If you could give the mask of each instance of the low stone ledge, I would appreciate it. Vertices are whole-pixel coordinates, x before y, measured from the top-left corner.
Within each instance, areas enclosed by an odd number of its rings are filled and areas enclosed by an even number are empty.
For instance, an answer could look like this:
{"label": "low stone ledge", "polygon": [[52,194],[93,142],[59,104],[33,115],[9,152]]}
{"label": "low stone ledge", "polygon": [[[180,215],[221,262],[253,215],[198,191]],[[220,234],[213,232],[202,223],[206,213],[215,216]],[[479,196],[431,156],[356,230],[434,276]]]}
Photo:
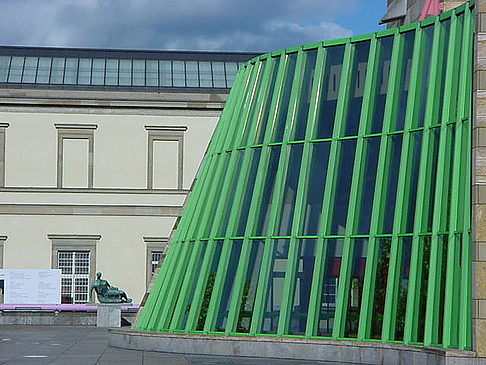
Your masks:
{"label": "low stone ledge", "polygon": [[[24,325],[57,326],[97,326],[97,313],[96,308],[92,311],[73,311],[41,310],[18,309],[16,310],[0,310],[0,326],[5,325]],[[122,310],[122,317],[129,322],[133,323],[136,315],[136,310],[132,309],[128,310]]]}
{"label": "low stone ledge", "polygon": [[286,359],[327,361],[357,364],[405,364],[409,365],[430,364],[434,365],[471,364],[478,365],[479,363],[475,353],[471,351],[451,350],[437,348],[377,342],[365,342],[337,340],[270,337],[262,336],[236,336],[160,333],[153,332],[137,331],[129,329],[110,329],[109,334],[109,342],[110,346],[128,349],[171,353],[230,356],[274,358]]}

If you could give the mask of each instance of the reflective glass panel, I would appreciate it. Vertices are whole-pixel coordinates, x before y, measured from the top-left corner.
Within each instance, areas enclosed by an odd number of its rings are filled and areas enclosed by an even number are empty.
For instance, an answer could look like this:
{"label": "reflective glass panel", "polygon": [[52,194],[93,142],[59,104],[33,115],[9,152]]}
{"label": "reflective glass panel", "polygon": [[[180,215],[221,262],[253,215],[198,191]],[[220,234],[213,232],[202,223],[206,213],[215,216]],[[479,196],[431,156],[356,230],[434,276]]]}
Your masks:
{"label": "reflective glass panel", "polygon": [[65,59],[63,58],[53,58],[52,63],[50,82],[52,84],[62,84],[63,82],[64,73]]}
{"label": "reflective glass panel", "polygon": [[[269,119],[269,113],[275,89],[275,85],[277,73],[279,68],[280,61],[280,57],[275,57],[273,63],[273,68],[267,96],[264,101],[263,112],[261,119],[260,117],[261,122],[259,124],[257,128],[255,139],[255,144],[260,144],[263,142],[267,127]],[[268,66],[268,60],[267,63]]]}
{"label": "reflective glass panel", "polygon": [[[235,151],[231,152],[222,153],[218,158],[218,169],[220,169],[221,173],[220,175],[216,174],[212,182],[212,185],[216,184],[218,187],[218,192],[221,192],[225,184],[230,182],[225,177],[224,171],[227,171],[230,160],[232,154],[237,154],[239,151]],[[212,200],[209,199],[209,193],[206,194],[207,201],[204,206],[206,210],[210,211],[215,212],[218,206],[223,200],[222,194],[218,193],[214,196]],[[220,224],[219,220],[216,223],[214,219],[210,219],[208,224],[201,226],[199,232],[199,236],[205,238],[209,237],[213,223]],[[214,214],[211,214],[211,217],[214,217]]]}
{"label": "reflective glass panel", "polygon": [[270,265],[271,265],[270,270],[269,281],[267,284],[267,294],[262,328],[261,333],[276,333],[277,329],[282,301],[285,273],[287,266],[289,247],[289,239],[279,239],[271,243],[273,250]]}
{"label": "reflective glass panel", "polygon": [[325,249],[326,261],[324,276],[322,281],[319,319],[318,328],[318,336],[331,337],[334,325],[334,318],[337,302],[337,297],[343,245],[343,239],[327,239],[324,243],[324,247],[317,247],[317,249]]}
{"label": "reflective glass panel", "polygon": [[301,90],[298,107],[298,111],[297,118],[295,122],[295,128],[294,140],[303,140],[305,136],[307,124],[307,119],[309,111],[310,103],[311,91],[314,79],[315,66],[317,55],[317,49],[313,49],[305,52],[305,58],[306,58]]}
{"label": "reflective glass panel", "polygon": [[186,85],[189,87],[199,87],[198,70],[198,65],[197,61],[186,61]]}
{"label": "reflective glass panel", "polygon": [[[441,23],[440,41],[442,45],[440,48],[440,58],[438,64],[436,65],[437,69],[437,77],[436,81],[439,85],[439,97],[436,106],[442,106],[444,101],[445,82],[447,71],[447,62],[448,58],[447,56],[449,47],[450,31],[450,19],[448,19]],[[434,112],[432,118],[432,124],[440,123],[442,118],[442,109],[439,107],[435,107]]]}
{"label": "reflective glass panel", "polygon": [[11,57],[4,56],[0,56],[0,82],[7,82],[8,71],[10,63],[10,59]]}
{"label": "reflective glass panel", "polygon": [[104,85],[105,61],[105,59],[94,59],[93,61],[92,80],[91,84],[94,85]]}
{"label": "reflective glass panel", "polygon": [[283,83],[283,91],[280,103],[278,110],[277,119],[275,123],[274,131],[273,136],[273,141],[282,141],[284,133],[288,110],[290,101],[290,97],[294,80],[296,63],[297,59],[297,53],[293,53],[288,56],[286,74]]}
{"label": "reflective glass panel", "polygon": [[395,340],[403,340],[405,322],[405,318],[407,298],[410,267],[410,261],[412,242],[412,237],[400,237],[398,239],[400,244],[399,249],[402,253],[398,256],[401,258],[400,267],[400,277],[398,283],[398,296],[396,304],[397,305],[396,312],[395,336]]}
{"label": "reflective glass panel", "polygon": [[160,86],[164,86],[168,87],[172,86],[172,62],[170,61],[159,61],[159,76]]}
{"label": "reflective glass panel", "polygon": [[376,266],[376,272],[375,281],[372,286],[373,298],[373,307],[371,329],[371,338],[376,339],[380,339],[382,334],[384,310],[389,264],[391,245],[391,238],[377,238],[375,244],[378,245],[378,258]]}
{"label": "reflective glass panel", "polygon": [[[208,243],[208,245],[215,245],[214,251],[212,257],[208,257],[209,263],[210,263],[208,276],[205,279],[206,283],[205,288],[198,319],[196,327],[196,330],[203,330],[206,321],[210,300],[213,290],[218,266],[223,244],[223,241],[217,241]],[[210,250],[206,250],[206,255],[210,254]]]}
{"label": "reflective glass panel", "polygon": [[214,87],[217,88],[225,88],[226,86],[224,63],[222,62],[212,62],[213,82]]}
{"label": "reflective glass panel", "polygon": [[211,63],[209,62],[199,62],[199,68],[200,86],[203,87],[212,87],[212,78]]}
{"label": "reflective glass panel", "polygon": [[106,85],[118,85],[118,62],[120,62],[116,59],[107,59],[106,62],[106,82],[105,80]]}
{"label": "reflective glass panel", "polygon": [[243,290],[241,297],[240,308],[236,330],[236,332],[245,333],[249,333],[253,313],[258,281],[264,248],[264,241],[260,240],[251,240],[250,243],[251,247]]}
{"label": "reflective glass panel", "polygon": [[186,86],[185,79],[185,62],[183,61],[173,61],[173,79],[174,87],[184,87]]}
{"label": "reflective glass panel", "polygon": [[132,78],[133,76],[132,85],[135,86],[145,86],[145,61],[143,60],[133,60],[132,71]]}
{"label": "reflective glass panel", "polygon": [[433,43],[434,33],[434,26],[432,25],[424,28],[423,35],[425,38],[424,47],[423,45],[422,51],[424,55],[423,60],[423,64],[421,65],[422,79],[423,80],[420,84],[420,93],[418,118],[414,120],[413,127],[422,127],[424,124],[427,96],[429,88],[428,87],[430,82],[431,58],[431,52]]}
{"label": "reflective glass panel", "polygon": [[24,65],[24,69],[22,78],[22,82],[25,83],[34,83],[35,81],[37,69],[38,59],[37,57],[26,57]]}
{"label": "reflective glass panel", "polygon": [[[243,173],[241,169],[245,153],[245,149],[237,151],[238,156],[235,169],[231,183],[231,186],[229,190],[229,194],[225,206],[223,213],[223,218],[216,233],[218,237],[224,236],[226,232],[229,219],[233,209],[233,206],[239,201],[239,197],[235,197],[236,190],[239,183],[241,184],[240,179],[245,179],[240,175]],[[251,150],[246,151],[249,156],[245,157],[251,162]],[[234,206],[234,208],[236,211],[239,207]]]}
{"label": "reflective glass panel", "polygon": [[315,258],[316,240],[296,240],[294,243],[299,245],[299,251],[297,269],[295,276],[295,287],[293,295],[293,303],[291,311],[291,319],[289,331],[289,334],[296,335],[304,335],[305,333],[309,304]]}
{"label": "reflective glass panel", "polygon": [[[193,256],[198,249],[200,249],[199,242],[186,242],[182,243],[181,252],[183,252],[184,256],[181,255],[178,259],[180,265],[188,265]],[[177,276],[179,280],[171,280],[169,286],[166,288],[174,293],[177,299],[178,299],[180,295],[184,296],[185,292],[183,289],[183,280],[186,278],[187,270],[184,275],[184,271],[179,271]],[[163,303],[168,313],[161,324],[159,320],[159,326],[163,326],[165,330],[166,329],[170,328],[171,323],[174,319],[174,311],[177,305],[178,301],[174,299]]]}
{"label": "reflective glass panel", "polygon": [[364,92],[370,45],[370,41],[366,41],[362,42],[358,42],[355,46],[355,52],[352,67],[351,79],[349,86],[349,105],[347,106],[346,127],[344,132],[344,136],[357,135],[360,122],[361,110]]}
{"label": "reflective glass panel", "polygon": [[131,86],[132,84],[132,61],[130,60],[120,60],[119,63],[119,85],[122,86]]}
{"label": "reflective glass panel", "polygon": [[304,209],[304,226],[302,234],[305,235],[317,235],[322,212],[322,205],[328,166],[329,154],[331,143],[329,142],[318,142],[311,145],[311,162],[310,175],[308,179],[307,193],[306,195]]}
{"label": "reflective glass panel", "polygon": [[388,85],[390,69],[390,65],[393,47],[394,36],[388,36],[379,39],[377,49],[380,55],[378,67],[378,77],[375,81],[376,83],[373,90],[374,103],[373,104],[374,110],[372,119],[371,128],[369,132],[370,134],[379,133],[382,131],[382,127],[385,107],[386,99],[388,91]]}
{"label": "reflective glass panel", "polygon": [[148,60],[146,62],[146,86],[158,86],[159,71],[158,68],[158,61]]}
{"label": "reflective glass panel", "polygon": [[13,82],[17,83],[21,82],[24,62],[24,57],[12,57],[11,60],[10,69],[8,78],[8,82]]}
{"label": "reflective glass panel", "polygon": [[361,190],[361,194],[359,208],[359,220],[357,230],[353,233],[362,234],[369,234],[370,225],[373,205],[378,161],[381,137],[376,137],[366,138],[364,142],[365,146],[364,150],[366,155],[366,159],[364,169],[364,174],[363,179],[360,185]]}
{"label": "reflective glass panel", "polygon": [[414,44],[415,32],[411,31],[404,34],[404,49],[399,71],[400,79],[399,89],[398,104],[398,110],[396,118],[396,124],[392,124],[391,128],[395,130],[403,130],[404,126],[407,103],[408,93],[409,88],[411,67]]}
{"label": "reflective glass panel", "polygon": [[225,62],[226,78],[226,84],[228,88],[232,87],[234,81],[238,70],[238,66],[236,62]]}
{"label": "reflective glass panel", "polygon": [[349,244],[351,245],[351,255],[350,259],[352,260],[351,281],[349,284],[348,302],[346,320],[345,337],[352,338],[357,338],[361,304],[362,298],[364,281],[366,261],[368,246],[368,240],[362,239],[351,239]]}
{"label": "reflective glass panel", "polygon": [[423,257],[421,263],[419,267],[420,274],[418,283],[420,296],[418,311],[419,311],[418,320],[417,341],[422,342],[424,341],[426,310],[427,294],[429,278],[430,257],[431,249],[431,236],[425,236],[417,239],[418,246],[419,256]]}
{"label": "reflective glass panel", "polygon": [[90,59],[80,59],[79,62],[79,69],[78,84],[90,84],[91,82],[91,74],[92,60]]}
{"label": "reflective glass panel", "polygon": [[[445,302],[445,285],[447,265],[447,254],[449,247],[449,241],[447,235],[439,235],[438,239],[439,251],[439,265],[441,269],[437,272],[438,276],[434,276],[433,280],[437,280],[442,285],[439,285],[439,289],[438,302],[437,304],[439,309],[438,322],[438,342],[440,342],[443,337],[444,323],[444,311],[446,303]],[[403,334],[401,337],[399,331],[396,336],[399,340],[403,340]],[[408,286],[408,280],[402,285]],[[430,277],[431,272],[429,272]],[[405,278],[402,279],[405,281]]]}
{"label": "reflective glass panel", "polygon": [[332,223],[330,230],[327,234],[336,235],[344,235],[346,231],[347,216],[349,201],[353,170],[356,146],[356,139],[351,139],[338,142],[341,145],[340,150],[339,168],[336,183],[337,188],[333,206],[330,208],[333,209],[333,216]]}
{"label": "reflective glass panel", "polygon": [[[245,176],[245,186],[243,192],[242,204],[240,210],[238,222],[238,228],[236,234],[238,236],[244,236],[246,227],[249,222],[248,217],[250,207],[252,200],[258,168],[260,160],[261,152],[261,148],[256,148],[251,150],[252,155],[251,160],[251,164],[249,172],[247,176]],[[226,236],[229,236],[228,232]]]}
{"label": "reflective glass panel", "polygon": [[397,185],[400,169],[400,163],[403,135],[401,134],[388,136],[389,152],[388,163],[386,168],[388,172],[385,183],[385,189],[382,193],[385,197],[385,206],[381,213],[383,216],[383,226],[379,233],[392,233],[395,213],[396,199]]}
{"label": "reflective glass panel", "polygon": [[[452,125],[448,125],[446,129],[447,139],[448,137],[447,144],[451,148],[447,148],[445,152],[445,158],[446,162],[445,167],[445,176],[444,183],[447,187],[445,193],[447,202],[452,202],[453,179],[454,161],[454,152],[456,147],[454,142],[455,138],[456,130],[456,125]],[[450,216],[452,203],[447,203],[445,211],[445,217],[443,212],[442,214],[440,229],[442,231],[449,231]]]}
{"label": "reflective glass panel", "polygon": [[419,173],[420,161],[422,142],[422,131],[412,132],[410,136],[412,152],[410,155],[411,160],[411,164],[410,179],[407,185],[408,189],[405,196],[406,200],[404,204],[405,208],[406,208],[405,212],[406,224],[404,228],[406,232],[413,232],[417,193],[418,179]]}
{"label": "reflective glass panel", "polygon": [[257,78],[255,81],[255,85],[251,94],[249,100],[252,100],[250,106],[247,119],[240,121],[245,123],[243,132],[240,139],[237,135],[237,142],[239,139],[239,146],[251,145],[253,141],[248,141],[248,137],[250,133],[250,131],[254,130],[254,121],[258,120],[262,110],[260,106],[259,108],[258,101],[261,96],[264,92],[265,88],[261,86],[263,76],[266,72],[267,62],[263,61],[258,65],[253,66],[255,67],[259,67]]}
{"label": "reflective glass panel", "polygon": [[301,164],[303,148],[303,144],[290,145],[288,152],[288,162],[287,175],[282,188],[283,200],[281,203],[281,210],[279,220],[279,224],[277,227],[277,231],[273,233],[280,236],[286,236],[291,234],[295,208],[295,204]]}
{"label": "reflective glass panel", "polygon": [[321,100],[319,108],[317,131],[315,138],[329,138],[332,136],[336,109],[340,82],[342,66],[345,48],[344,46],[327,47],[327,52],[326,63],[322,88]]}
{"label": "reflective glass panel", "polygon": [[197,279],[200,275],[201,268],[204,260],[205,254],[207,247],[207,241],[200,241],[195,243],[197,246],[197,250],[196,254],[198,255],[196,259],[196,267],[194,271],[194,276],[185,278],[187,280],[191,283],[190,288],[189,294],[186,301],[187,304],[184,313],[181,323],[176,329],[184,329],[186,326],[189,312],[194,296],[197,283]]}
{"label": "reflective glass panel", "polygon": [[46,84],[49,83],[50,72],[51,68],[51,63],[52,59],[50,58],[45,57],[39,57],[37,76],[36,82],[38,83],[42,83]]}
{"label": "reflective glass panel", "polygon": [[281,149],[281,146],[273,146],[269,147],[265,147],[270,149],[270,156],[268,166],[262,166],[266,174],[265,181],[263,185],[263,194],[259,204],[259,213],[257,223],[258,224],[255,235],[260,236],[266,235],[269,222],[270,214],[273,202],[273,196],[275,184],[275,180],[278,168]]}
{"label": "reflective glass panel", "polygon": [[232,240],[229,244],[231,245],[229,257],[228,265],[225,269],[223,288],[221,298],[219,305],[219,309],[217,318],[216,322],[215,331],[220,332],[224,332],[226,328],[226,321],[228,317],[228,313],[234,284],[237,270],[239,262],[242,245],[242,240]]}
{"label": "reflective glass panel", "polygon": [[421,230],[429,232],[432,231],[432,227],[434,214],[434,208],[436,186],[437,174],[438,157],[439,153],[440,133],[440,128],[433,128],[428,136],[431,140],[429,146],[430,163],[427,165],[431,167],[427,169],[426,175],[425,196],[428,203],[422,206],[425,211],[425,215],[427,218],[426,227],[421,226]]}
{"label": "reflective glass panel", "polygon": [[77,84],[78,72],[78,65],[79,59],[75,58],[67,58],[65,63],[65,67],[64,84]]}

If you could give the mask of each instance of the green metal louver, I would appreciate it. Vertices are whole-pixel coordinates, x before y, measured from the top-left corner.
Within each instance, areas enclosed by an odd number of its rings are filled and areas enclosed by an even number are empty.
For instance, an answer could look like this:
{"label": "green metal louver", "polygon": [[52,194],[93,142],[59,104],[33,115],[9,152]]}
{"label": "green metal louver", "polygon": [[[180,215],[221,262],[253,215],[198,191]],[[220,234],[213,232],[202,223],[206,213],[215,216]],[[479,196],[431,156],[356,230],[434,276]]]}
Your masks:
{"label": "green metal louver", "polygon": [[438,17],[370,35],[297,47],[266,54],[250,61],[240,70],[170,247],[169,252],[135,328],[139,330],[168,332],[319,337],[339,339],[375,340],[471,349],[471,239],[470,235],[471,107],[474,21],[473,3],[468,3]]}

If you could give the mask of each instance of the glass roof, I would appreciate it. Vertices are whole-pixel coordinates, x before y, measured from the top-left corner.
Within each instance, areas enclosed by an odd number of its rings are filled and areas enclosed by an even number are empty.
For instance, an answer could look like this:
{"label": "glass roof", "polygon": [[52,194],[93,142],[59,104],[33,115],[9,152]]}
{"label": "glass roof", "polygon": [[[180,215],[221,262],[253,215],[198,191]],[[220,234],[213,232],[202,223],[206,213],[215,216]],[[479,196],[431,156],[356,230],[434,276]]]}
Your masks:
{"label": "glass roof", "polygon": [[0,87],[82,89],[126,89],[142,91],[186,91],[228,92],[232,85],[239,67],[245,62],[256,55],[251,53],[209,52],[170,51],[140,51],[118,50],[25,47],[5,47],[0,47]]}

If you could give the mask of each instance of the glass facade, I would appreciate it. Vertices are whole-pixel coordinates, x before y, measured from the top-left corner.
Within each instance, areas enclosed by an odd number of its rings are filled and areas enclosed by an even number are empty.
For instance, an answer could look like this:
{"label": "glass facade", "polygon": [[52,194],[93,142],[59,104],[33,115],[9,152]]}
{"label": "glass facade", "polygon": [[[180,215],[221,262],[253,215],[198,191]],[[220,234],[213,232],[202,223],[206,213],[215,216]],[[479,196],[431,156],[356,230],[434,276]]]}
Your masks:
{"label": "glass facade", "polygon": [[292,48],[254,58],[240,70],[169,249],[169,253],[135,328],[139,330],[178,332],[292,336],[341,339],[373,340],[466,349],[471,349],[471,226],[469,208],[473,31],[473,4],[466,4],[435,18],[370,35]]}
{"label": "glass facade", "polygon": [[0,47],[0,85],[5,82],[10,88],[15,84],[64,86],[65,87],[74,86],[160,88],[219,89],[228,89],[232,86],[239,68],[255,54],[235,53],[173,52],[125,51],[80,50],[64,49]]}

